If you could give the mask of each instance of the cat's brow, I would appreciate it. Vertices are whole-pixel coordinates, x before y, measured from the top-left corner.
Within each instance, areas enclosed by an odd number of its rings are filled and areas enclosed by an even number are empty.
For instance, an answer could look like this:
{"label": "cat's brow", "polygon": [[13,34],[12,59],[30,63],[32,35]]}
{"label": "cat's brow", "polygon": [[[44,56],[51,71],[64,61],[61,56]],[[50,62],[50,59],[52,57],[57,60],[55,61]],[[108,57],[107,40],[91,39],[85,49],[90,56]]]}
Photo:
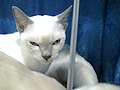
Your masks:
{"label": "cat's brow", "polygon": [[47,36],[43,36],[41,41],[42,41],[43,44],[50,44],[48,43],[52,42],[52,36],[50,35],[45,35]]}

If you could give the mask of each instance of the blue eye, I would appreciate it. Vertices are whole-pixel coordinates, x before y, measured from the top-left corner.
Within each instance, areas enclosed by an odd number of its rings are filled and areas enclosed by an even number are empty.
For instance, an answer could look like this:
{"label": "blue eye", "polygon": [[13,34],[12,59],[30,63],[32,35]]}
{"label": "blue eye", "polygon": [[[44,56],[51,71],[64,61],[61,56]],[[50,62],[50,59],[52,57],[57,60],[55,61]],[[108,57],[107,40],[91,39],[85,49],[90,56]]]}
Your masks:
{"label": "blue eye", "polygon": [[54,41],[52,45],[56,45],[60,43],[61,39],[56,40],[55,43]]}
{"label": "blue eye", "polygon": [[39,46],[40,45],[35,42],[30,41],[30,45],[31,44],[35,46]]}

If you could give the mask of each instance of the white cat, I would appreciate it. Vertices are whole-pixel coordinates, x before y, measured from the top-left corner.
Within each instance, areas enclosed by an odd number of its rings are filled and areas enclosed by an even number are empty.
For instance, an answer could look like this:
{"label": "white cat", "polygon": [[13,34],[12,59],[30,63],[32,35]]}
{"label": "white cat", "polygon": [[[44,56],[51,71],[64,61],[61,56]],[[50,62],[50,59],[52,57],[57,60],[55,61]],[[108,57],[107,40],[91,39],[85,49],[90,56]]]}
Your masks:
{"label": "white cat", "polygon": [[[62,83],[67,81],[67,71],[69,60],[69,47],[70,46],[64,45],[66,36],[65,37],[65,33],[67,26],[67,18],[69,14],[71,7],[70,7],[60,14],[55,16],[50,16],[46,15],[42,16],[38,15],[37,16],[29,17],[22,11],[18,8],[14,6],[13,9],[12,7],[14,17],[16,22],[16,25],[18,32],[17,32],[10,34],[4,35],[0,35],[0,51],[1,51],[14,58],[25,65],[30,69],[39,72],[44,73],[55,78]],[[76,87],[82,86],[88,84],[93,84],[98,82],[97,79],[97,77],[94,70],[90,64],[85,60],[77,54],[76,55],[76,67],[74,85]],[[62,72],[64,75],[64,76],[61,74]],[[52,65],[51,63],[52,61]]]}
{"label": "white cat", "polygon": [[38,15],[37,16],[29,17],[22,12],[21,10],[16,7],[13,7],[13,12],[16,23],[17,30],[20,31],[15,33],[14,33],[0,36],[0,42],[1,42],[0,46],[0,50],[18,60],[22,63],[24,64],[31,69],[39,72],[43,72],[43,73],[47,70],[47,66],[49,66],[50,62],[57,56],[59,51],[61,50],[64,45],[65,39],[65,30],[67,26],[67,21],[66,17],[67,17],[71,7],[70,7],[64,12],[59,15],[55,16],[50,16],[46,15],[42,16]]}

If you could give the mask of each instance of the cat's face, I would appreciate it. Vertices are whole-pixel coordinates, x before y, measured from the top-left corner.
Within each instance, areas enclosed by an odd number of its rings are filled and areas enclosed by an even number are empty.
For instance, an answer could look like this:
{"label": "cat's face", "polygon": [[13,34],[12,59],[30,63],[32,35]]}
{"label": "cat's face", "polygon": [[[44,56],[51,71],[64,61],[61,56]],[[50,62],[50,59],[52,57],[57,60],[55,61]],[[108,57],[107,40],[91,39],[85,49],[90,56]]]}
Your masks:
{"label": "cat's face", "polygon": [[64,45],[66,36],[65,37],[65,33],[67,25],[67,17],[71,7],[70,7],[67,9],[62,13],[56,16],[50,16],[46,15],[42,16],[36,15],[38,16],[29,17],[22,12],[21,10],[16,7],[13,7],[13,12],[16,22],[17,28],[20,33],[20,37],[22,46],[26,51],[36,59],[40,61],[41,62],[46,63],[51,61],[57,56],[59,51],[61,50]]}
{"label": "cat's face", "polygon": [[21,33],[21,40],[26,47],[28,51],[32,54],[34,58],[38,58],[37,59],[42,61],[45,62],[51,61],[58,53],[62,48],[64,44],[65,40],[65,32],[64,28],[61,24],[57,22],[59,20],[55,17],[47,16],[35,16],[30,18],[33,22],[32,24],[28,25],[24,32],[25,33]]}

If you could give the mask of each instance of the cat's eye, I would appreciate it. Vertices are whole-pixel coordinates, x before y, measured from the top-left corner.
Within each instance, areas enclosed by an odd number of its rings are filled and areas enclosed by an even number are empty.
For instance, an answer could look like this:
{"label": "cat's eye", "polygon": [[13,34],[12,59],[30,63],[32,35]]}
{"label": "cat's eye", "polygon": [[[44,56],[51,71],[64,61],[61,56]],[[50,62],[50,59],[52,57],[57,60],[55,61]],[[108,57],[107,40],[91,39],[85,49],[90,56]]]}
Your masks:
{"label": "cat's eye", "polygon": [[61,39],[56,40],[55,43],[54,41],[52,45],[56,45],[60,43]]}
{"label": "cat's eye", "polygon": [[31,44],[35,46],[39,46],[40,45],[35,42],[30,41],[30,45]]}

